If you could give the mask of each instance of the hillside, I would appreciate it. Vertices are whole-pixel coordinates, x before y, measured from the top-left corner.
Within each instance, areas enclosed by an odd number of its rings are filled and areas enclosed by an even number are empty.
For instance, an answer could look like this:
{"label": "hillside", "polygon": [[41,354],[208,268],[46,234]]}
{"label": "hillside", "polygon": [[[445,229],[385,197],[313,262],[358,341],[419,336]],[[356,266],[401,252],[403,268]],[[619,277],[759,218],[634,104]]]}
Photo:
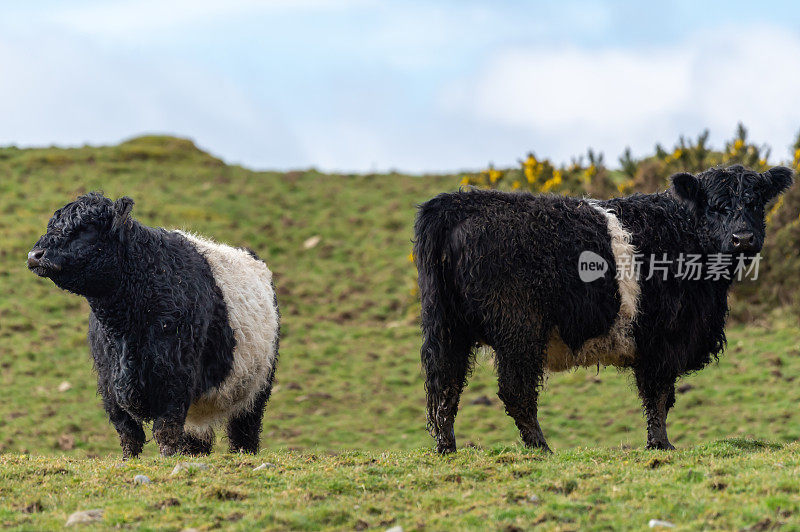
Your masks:
{"label": "hillside", "polygon": [[[327,175],[314,171],[256,172],[222,163],[181,138],[147,137],[110,147],[68,149],[0,149],[0,506],[0,524],[26,527],[58,527],[71,511],[113,500],[104,524],[207,526],[238,512],[241,520],[216,522],[226,527],[354,528],[361,519],[370,526],[443,527],[448,523],[477,527],[492,518],[501,527],[548,523],[556,528],[646,526],[647,519],[663,517],[693,527],[712,526],[724,528],[800,520],[797,441],[800,437],[800,331],[795,318],[775,310],[768,328],[738,325],[731,330],[729,348],[720,363],[682,381],[676,408],[670,416],[670,436],[680,452],[655,455],[643,451],[644,423],[630,375],[610,369],[559,374],[549,377],[539,411],[543,429],[557,455],[547,458],[520,450],[516,431],[498,401],[490,356],[483,354],[462,402],[456,429],[460,447],[478,447],[443,461],[426,451],[432,443],[424,428],[424,395],[418,360],[420,336],[414,311],[414,268],[408,258],[416,204],[439,192],[458,187],[459,176]],[[54,210],[80,193],[100,189],[110,196],[130,195],[137,202],[132,214],[145,224],[183,228],[255,250],[272,268],[284,319],[277,384],[266,412],[262,445],[267,452],[256,458],[214,456],[213,474],[177,483],[166,481],[175,460],[159,461],[154,443],[147,444],[143,461],[118,468],[119,443],[100,406],[85,340],[88,306],[27,271],[24,258]],[[243,492],[245,499],[208,502],[208,493],[222,487]],[[155,480],[152,486],[133,486],[130,481],[140,470]],[[151,506],[172,496],[182,504],[156,513]],[[268,461],[279,467],[258,477],[249,466]],[[23,508],[39,500],[44,511],[28,515]],[[522,505],[519,498],[538,495],[542,503]],[[664,456],[664,467],[649,467],[654,456]],[[199,516],[196,522],[181,519],[190,514]]]}

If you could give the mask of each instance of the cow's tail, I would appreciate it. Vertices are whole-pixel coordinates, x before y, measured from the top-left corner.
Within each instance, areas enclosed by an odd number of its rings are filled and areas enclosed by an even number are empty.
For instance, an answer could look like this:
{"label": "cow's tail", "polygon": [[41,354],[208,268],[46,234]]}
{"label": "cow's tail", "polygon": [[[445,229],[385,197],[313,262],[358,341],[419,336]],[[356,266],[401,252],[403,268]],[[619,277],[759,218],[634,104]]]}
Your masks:
{"label": "cow's tail", "polygon": [[449,242],[452,229],[457,225],[460,214],[449,201],[446,195],[441,195],[420,206],[415,225],[414,258],[418,273],[419,292],[421,303],[421,321],[423,336],[421,352],[421,362],[426,375],[427,415],[428,428],[435,437],[443,436],[440,429],[452,430],[452,421],[439,418],[444,414],[449,415],[454,405],[457,409],[458,397],[463,387],[469,355],[463,344],[467,339],[458,324],[462,322],[460,311],[453,302],[455,289],[452,280],[452,257]]}

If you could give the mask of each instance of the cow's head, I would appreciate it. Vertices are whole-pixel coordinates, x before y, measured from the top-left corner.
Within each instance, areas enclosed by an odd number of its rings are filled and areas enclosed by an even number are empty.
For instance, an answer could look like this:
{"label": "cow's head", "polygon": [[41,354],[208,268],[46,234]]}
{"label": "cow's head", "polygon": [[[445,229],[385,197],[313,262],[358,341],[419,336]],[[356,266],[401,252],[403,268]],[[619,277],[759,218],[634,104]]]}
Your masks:
{"label": "cow's head", "polygon": [[28,255],[27,264],[29,269],[41,277],[48,277],[59,287],[84,296],[98,296],[105,293],[119,282],[120,251],[134,202],[126,196],[114,202],[98,193],[90,193],[79,198],[56,211],[48,223],[47,232],[40,237]]}
{"label": "cow's head", "polygon": [[791,169],[784,167],[775,167],[763,173],[758,173],[739,165],[735,166],[712,168],[696,176],[688,173],[680,173],[672,176],[672,193],[685,202],[708,239],[709,253],[745,254],[753,255],[762,249],[765,233],[765,208],[767,204],[791,185],[793,173]]}

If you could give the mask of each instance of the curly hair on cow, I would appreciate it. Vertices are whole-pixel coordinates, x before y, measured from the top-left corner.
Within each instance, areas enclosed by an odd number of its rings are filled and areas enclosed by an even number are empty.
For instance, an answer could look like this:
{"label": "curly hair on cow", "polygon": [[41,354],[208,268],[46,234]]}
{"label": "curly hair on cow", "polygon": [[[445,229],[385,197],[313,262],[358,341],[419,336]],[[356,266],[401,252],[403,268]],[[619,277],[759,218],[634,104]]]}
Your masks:
{"label": "curly hair on cow", "polygon": [[146,440],[142,423],[153,420],[153,433],[163,455],[210,453],[214,439],[213,426],[226,422],[231,451],[257,452],[262,418],[271,388],[278,359],[279,312],[270,270],[253,252],[228,246],[190,234],[145,226],[130,216],[134,201],[124,196],[114,202],[99,193],[89,193],[57,210],[28,256],[28,267],[39,276],[50,278],[58,287],[87,298],[90,308],[88,337],[104,408],[119,435],[124,458],[138,456]]}
{"label": "curly hair on cow", "polygon": [[[721,354],[726,344],[727,297],[737,260],[750,263],[764,244],[766,205],[792,184],[792,170],[779,166],[761,174],[739,166],[710,169],[696,176],[684,173],[675,175],[669,190],[653,194],[640,194],[603,201],[580,198],[471,189],[441,194],[420,206],[415,225],[415,260],[419,275],[423,340],[421,359],[425,374],[428,426],[440,453],[456,451],[454,424],[460,397],[474,361],[474,347],[483,344],[494,348],[500,397],[527,446],[549,449],[537,419],[538,396],[545,373],[581,366],[609,365],[632,369],[647,420],[647,447],[662,449],[673,448],[667,437],[666,416],[675,401],[675,381],[680,377],[704,367]],[[724,258],[722,271],[713,277],[685,276],[685,256],[697,256],[702,266]],[[600,266],[596,275],[585,277],[581,268],[587,256]]]}

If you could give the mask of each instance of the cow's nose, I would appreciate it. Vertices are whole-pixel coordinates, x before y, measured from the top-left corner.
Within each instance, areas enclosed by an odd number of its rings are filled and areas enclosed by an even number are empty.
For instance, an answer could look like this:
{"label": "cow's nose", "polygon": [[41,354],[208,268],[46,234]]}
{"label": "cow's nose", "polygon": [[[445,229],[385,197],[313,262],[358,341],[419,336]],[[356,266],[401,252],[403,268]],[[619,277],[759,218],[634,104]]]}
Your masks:
{"label": "cow's nose", "polygon": [[45,250],[40,248],[34,248],[28,253],[27,264],[28,268],[33,268],[41,265],[41,260],[44,255]]}
{"label": "cow's nose", "polygon": [[747,250],[752,248],[755,242],[755,237],[753,232],[747,231],[743,231],[741,232],[733,233],[732,238],[732,244],[735,250]]}

